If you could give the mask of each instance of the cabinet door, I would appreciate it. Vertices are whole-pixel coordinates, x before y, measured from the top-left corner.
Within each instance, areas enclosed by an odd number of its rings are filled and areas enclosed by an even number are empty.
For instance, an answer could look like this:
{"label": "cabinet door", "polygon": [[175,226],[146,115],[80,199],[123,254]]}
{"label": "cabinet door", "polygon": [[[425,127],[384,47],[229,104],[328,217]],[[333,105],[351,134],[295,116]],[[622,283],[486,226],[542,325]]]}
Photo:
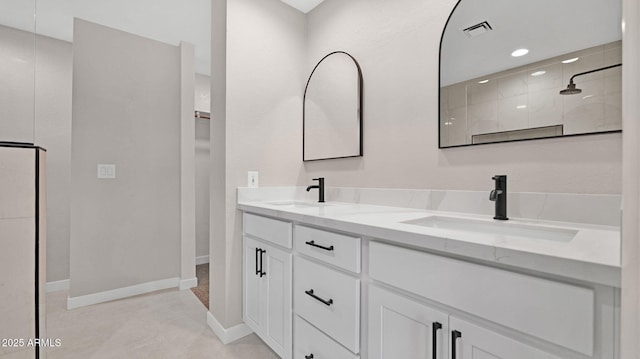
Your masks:
{"label": "cabinet door", "polygon": [[[451,315],[449,324],[451,331],[449,334],[450,339],[453,340],[452,334],[455,330],[460,337],[452,343],[451,352],[452,352],[451,359],[561,359],[560,357],[552,355],[546,352],[513,339],[504,336],[485,328],[480,327],[455,317]],[[454,350],[453,345],[455,345],[456,356],[452,355]]]}
{"label": "cabinet door", "polygon": [[244,236],[243,241],[243,256],[244,260],[243,267],[243,320],[254,332],[259,333],[264,325],[263,313],[264,309],[261,310],[261,306],[264,306],[262,297],[261,282],[259,274],[259,254],[258,250],[260,246],[260,242]]}
{"label": "cabinet door", "polygon": [[404,358],[427,359],[443,359],[448,358],[448,315],[428,306],[387,290],[374,286],[369,286],[369,359],[393,359]]}
{"label": "cabinet door", "polygon": [[265,322],[263,340],[278,354],[285,359],[291,358],[292,346],[292,310],[291,299],[292,295],[291,288],[292,275],[291,268],[291,254],[271,246],[265,245],[260,247],[265,251],[263,254],[263,264],[262,268],[263,274],[262,280],[264,285],[263,299],[266,307],[265,314],[266,318]]}

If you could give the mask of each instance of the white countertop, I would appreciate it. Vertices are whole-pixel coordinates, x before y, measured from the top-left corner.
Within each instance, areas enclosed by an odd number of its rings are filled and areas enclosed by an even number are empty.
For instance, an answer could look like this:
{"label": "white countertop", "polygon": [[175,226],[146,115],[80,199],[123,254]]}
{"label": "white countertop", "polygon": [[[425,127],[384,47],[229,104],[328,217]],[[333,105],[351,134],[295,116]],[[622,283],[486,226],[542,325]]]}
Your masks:
{"label": "white countertop", "polygon": [[[239,210],[282,219],[351,233],[442,253],[502,266],[513,267],[587,282],[620,287],[620,231],[617,227],[514,218],[507,221],[495,221],[490,216],[349,203],[328,202],[322,206],[306,206],[302,201],[282,201],[282,203],[298,203],[298,206],[278,204],[274,202],[239,202],[237,206]],[[532,225],[548,229],[566,229],[578,231],[575,237],[567,242],[543,239],[533,239],[510,235],[486,233],[475,233],[468,231],[426,227],[402,222],[424,218],[429,216],[438,216],[461,219],[468,219],[509,226]]]}

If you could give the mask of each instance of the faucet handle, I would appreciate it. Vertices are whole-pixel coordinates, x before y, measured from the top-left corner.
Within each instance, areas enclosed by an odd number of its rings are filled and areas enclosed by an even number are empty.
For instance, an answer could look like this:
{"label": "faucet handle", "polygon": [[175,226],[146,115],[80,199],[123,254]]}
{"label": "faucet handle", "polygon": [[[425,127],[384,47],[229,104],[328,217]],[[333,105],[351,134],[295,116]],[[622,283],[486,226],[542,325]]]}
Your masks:
{"label": "faucet handle", "polygon": [[323,177],[319,177],[319,178],[312,179],[315,181],[321,181],[325,179]]}
{"label": "faucet handle", "polygon": [[491,201],[495,201],[497,200],[497,196],[502,194],[504,192],[501,190],[493,190],[490,192],[489,199]]}

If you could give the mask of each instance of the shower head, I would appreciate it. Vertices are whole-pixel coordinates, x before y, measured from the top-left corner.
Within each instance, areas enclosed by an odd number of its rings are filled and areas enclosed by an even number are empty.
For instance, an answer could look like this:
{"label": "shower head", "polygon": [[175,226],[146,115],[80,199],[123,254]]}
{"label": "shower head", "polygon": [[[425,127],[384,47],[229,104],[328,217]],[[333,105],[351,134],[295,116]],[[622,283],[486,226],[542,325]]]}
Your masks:
{"label": "shower head", "polygon": [[582,90],[577,88],[573,81],[575,77],[576,77],[596,72],[606,70],[613,68],[622,66],[622,64],[614,64],[616,65],[612,65],[580,73],[573,75],[570,79],[570,81],[566,89],[560,91],[559,94],[562,95],[569,95],[578,94],[582,92]]}
{"label": "shower head", "polygon": [[559,94],[562,95],[569,95],[578,94],[582,92],[582,90],[575,87],[577,86],[572,82],[572,79],[566,89],[560,91]]}

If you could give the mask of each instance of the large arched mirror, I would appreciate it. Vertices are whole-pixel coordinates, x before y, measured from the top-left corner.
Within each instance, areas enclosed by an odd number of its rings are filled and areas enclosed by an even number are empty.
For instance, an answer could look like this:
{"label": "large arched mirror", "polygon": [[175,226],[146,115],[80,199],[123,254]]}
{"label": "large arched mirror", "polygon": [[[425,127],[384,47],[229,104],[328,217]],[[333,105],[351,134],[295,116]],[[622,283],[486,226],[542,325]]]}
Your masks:
{"label": "large arched mirror", "polygon": [[357,61],[346,52],[337,51],[329,54],[320,60],[311,73],[306,86],[303,103],[303,161],[309,161],[362,156],[363,151],[362,138],[362,93],[363,81],[361,69]]}
{"label": "large arched mirror", "polygon": [[552,0],[525,1],[521,0],[460,0],[452,12],[443,32],[440,51],[440,89],[439,148],[519,140],[613,132],[621,131],[621,1],[583,0],[567,0],[559,2]]}

